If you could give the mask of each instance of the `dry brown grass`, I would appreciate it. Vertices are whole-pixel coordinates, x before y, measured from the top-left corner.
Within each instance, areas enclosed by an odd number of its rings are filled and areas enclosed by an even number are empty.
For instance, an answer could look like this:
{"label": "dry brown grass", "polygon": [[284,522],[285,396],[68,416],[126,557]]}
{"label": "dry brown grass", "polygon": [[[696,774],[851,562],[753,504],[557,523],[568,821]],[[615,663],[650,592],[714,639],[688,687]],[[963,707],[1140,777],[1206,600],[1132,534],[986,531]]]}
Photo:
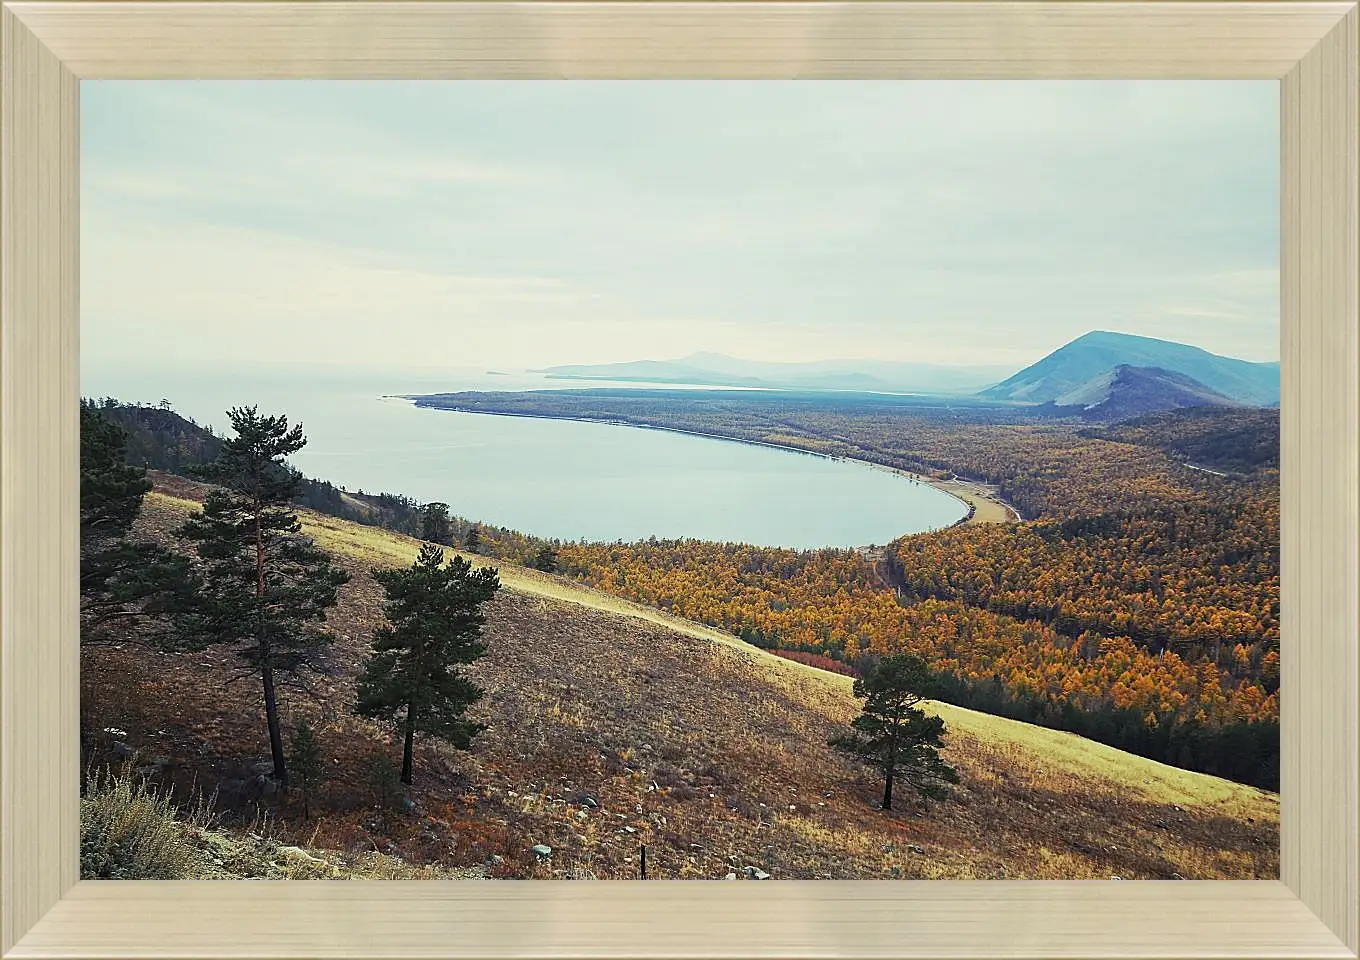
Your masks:
{"label": "dry brown grass", "polygon": [[[291,693],[285,703],[286,723],[308,717],[333,763],[315,821],[304,822],[294,800],[267,801],[282,839],[355,857],[370,853],[445,870],[485,867],[493,876],[636,877],[640,845],[647,845],[649,877],[719,877],[750,864],[783,878],[1142,878],[1276,877],[1278,870],[1278,800],[1260,791],[1154,763],[1066,734],[940,705],[949,728],[947,756],[963,780],[952,801],[928,804],[907,799],[891,814],[874,809],[880,784],[825,745],[858,710],[847,679],[766,654],[724,635],[533,572],[502,566],[504,589],[489,609],[489,656],[474,668],[488,695],[475,712],[490,727],[466,755],[425,743],[418,748],[412,810],[379,795],[367,776],[377,757],[395,753],[391,731],[348,714],[353,678],[381,612],[381,593],[368,568],[410,562],[416,541],[326,518],[307,517],[307,527],[354,575],[332,620],[339,637],[315,702]],[[258,693],[248,681],[223,692],[232,667],[212,652],[158,661],[129,646],[86,651],[82,701],[86,731],[120,726],[138,746],[169,759],[162,778],[180,787],[226,785],[224,815],[255,818],[255,799],[233,788],[266,750]],[[148,502],[142,528],[162,535],[182,518],[185,503],[159,497]],[[538,842],[554,847],[551,861],[540,863],[528,849]],[[95,754],[108,745],[96,734],[89,745]]]}

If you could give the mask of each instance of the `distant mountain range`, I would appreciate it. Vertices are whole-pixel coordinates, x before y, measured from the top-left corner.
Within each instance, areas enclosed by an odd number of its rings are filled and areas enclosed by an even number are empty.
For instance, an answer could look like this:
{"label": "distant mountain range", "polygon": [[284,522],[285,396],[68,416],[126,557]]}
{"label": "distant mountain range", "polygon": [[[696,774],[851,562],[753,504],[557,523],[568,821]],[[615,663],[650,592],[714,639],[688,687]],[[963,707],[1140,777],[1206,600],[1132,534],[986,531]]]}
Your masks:
{"label": "distant mountain range", "polygon": [[1096,330],[1076,339],[996,385],[979,392],[982,397],[999,400],[1064,403],[1063,399],[1121,365],[1152,368],[1189,377],[1200,386],[1231,400],[1255,406],[1277,406],[1280,398],[1280,363],[1255,363],[1214,354],[1200,348],[1164,340]]}
{"label": "distant mountain range", "polygon": [[993,365],[954,365],[866,360],[783,363],[744,360],[714,353],[695,353],[678,360],[559,366],[534,371],[562,379],[783,389],[962,395],[999,402],[1071,407],[1090,419],[1110,420],[1200,405],[1278,407],[1280,397],[1280,363],[1257,363],[1221,356],[1191,345],[1115,332],[1093,331],[1068,343],[1041,360],[1006,378],[1007,369]]}
{"label": "distant mountain range", "polygon": [[621,363],[556,366],[536,371],[560,379],[682,384],[779,389],[827,390],[896,393],[971,394],[1005,376],[1009,368],[995,365],[942,365],[923,363],[865,360],[798,362],[769,362],[744,360],[715,353],[699,352],[673,361],[645,360]]}

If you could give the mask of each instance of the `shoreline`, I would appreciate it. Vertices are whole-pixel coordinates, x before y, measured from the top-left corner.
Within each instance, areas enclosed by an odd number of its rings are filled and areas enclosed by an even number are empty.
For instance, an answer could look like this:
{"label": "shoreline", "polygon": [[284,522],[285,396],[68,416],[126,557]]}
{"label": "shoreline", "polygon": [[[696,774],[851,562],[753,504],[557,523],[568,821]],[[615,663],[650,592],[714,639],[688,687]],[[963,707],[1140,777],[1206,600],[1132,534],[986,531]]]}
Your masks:
{"label": "shoreline", "polygon": [[967,509],[966,515],[948,526],[936,530],[978,524],[1023,522],[1023,518],[1013,506],[995,495],[987,485],[955,476],[953,480],[937,480],[901,468],[853,457],[835,455],[765,440],[753,440],[683,428],[636,422],[614,418],[598,418],[548,414],[535,414],[419,404],[419,396],[411,395],[385,396],[384,399],[408,400],[414,408],[472,414],[625,426],[763,447],[859,465],[888,472],[934,488],[962,503]]}

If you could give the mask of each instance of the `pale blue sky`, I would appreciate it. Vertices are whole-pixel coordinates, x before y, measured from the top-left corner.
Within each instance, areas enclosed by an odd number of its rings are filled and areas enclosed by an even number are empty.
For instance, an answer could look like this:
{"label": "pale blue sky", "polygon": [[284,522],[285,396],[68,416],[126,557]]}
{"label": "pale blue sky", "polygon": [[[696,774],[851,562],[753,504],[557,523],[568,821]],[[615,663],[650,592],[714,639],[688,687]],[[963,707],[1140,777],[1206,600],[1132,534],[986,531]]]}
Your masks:
{"label": "pale blue sky", "polygon": [[209,349],[220,363],[248,359],[264,341],[302,359],[332,363],[517,366],[675,357],[700,349],[771,361],[858,357],[1021,366],[1093,328],[1174,339],[1250,360],[1278,360],[1278,85],[1273,82],[815,82],[621,82],[87,81],[82,84],[82,355],[91,360],[187,361]]}

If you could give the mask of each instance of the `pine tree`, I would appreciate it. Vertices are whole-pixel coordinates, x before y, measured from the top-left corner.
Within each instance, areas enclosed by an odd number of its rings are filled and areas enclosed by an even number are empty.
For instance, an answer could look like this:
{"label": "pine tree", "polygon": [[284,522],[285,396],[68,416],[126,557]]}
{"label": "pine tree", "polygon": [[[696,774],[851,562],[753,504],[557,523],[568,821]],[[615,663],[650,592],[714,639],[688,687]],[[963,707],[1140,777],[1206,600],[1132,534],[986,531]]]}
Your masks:
{"label": "pine tree", "polygon": [[127,466],[127,434],[120,426],[107,418],[93,401],[82,401],[80,412],[80,607],[83,642],[103,640],[110,624],[138,619],[145,624],[153,619],[161,626],[142,633],[166,645],[174,638],[164,627],[170,622],[162,616],[184,609],[192,602],[196,588],[187,559],[149,542],[130,539],[132,527],[151,488],[145,469]]}
{"label": "pine tree", "polygon": [[422,514],[420,539],[430,542],[445,545],[452,545],[452,527],[448,504],[440,502],[431,502],[425,506]]}
{"label": "pine tree", "polygon": [[320,746],[309,724],[304,720],[299,722],[295,729],[291,744],[291,754],[292,772],[302,797],[304,818],[310,820],[310,800],[315,789],[321,784],[326,772],[325,759]]}
{"label": "pine tree", "polygon": [[862,712],[851,724],[854,732],[831,740],[830,745],[846,752],[881,771],[886,781],[881,809],[891,810],[894,781],[901,781],[927,798],[941,799],[947,796],[945,785],[959,782],[957,772],[939,758],[938,749],[942,744],[945,726],[941,717],[928,715],[915,706],[923,699],[931,681],[929,669],[921,658],[906,653],[884,658],[870,674],[854,682],[853,695],[867,699]]}
{"label": "pine tree", "polygon": [[416,732],[436,737],[465,750],[484,726],[464,718],[466,708],[481,698],[485,692],[456,668],[481,658],[487,650],[480,637],[485,620],[482,608],[501,586],[496,569],[485,567],[474,571],[466,560],[454,555],[445,566],[443,549],[426,543],[411,567],[397,570],[375,570],[373,576],[383,586],[387,599],[385,611],[389,624],[374,632],[372,652],[358,681],[355,712],[362,716],[402,722],[404,738],[401,782],[412,783],[413,741]]}
{"label": "pine tree", "polygon": [[475,524],[468,529],[465,538],[465,549],[470,552],[475,553],[479,552],[481,544],[481,538],[479,529]]}
{"label": "pine tree", "polygon": [[557,550],[550,544],[543,544],[531,558],[528,565],[533,568],[544,572],[551,573],[555,572],[557,567]]}
{"label": "pine tree", "polygon": [[295,680],[319,658],[333,639],[324,627],[326,611],[337,602],[339,588],[349,576],[331,565],[329,558],[304,536],[290,504],[302,477],[284,461],[307,443],[300,425],[290,429],[285,416],[264,416],[253,406],[228,410],[228,417],[236,436],[225,441],[219,459],[203,471],[205,477],[224,485],[210,493],[202,510],[180,529],[179,536],[196,544],[204,583],[200,607],[186,628],[199,642],[228,644],[245,666],[242,676],[255,675],[261,680],[275,780],[288,782],[276,691],[276,675]]}

